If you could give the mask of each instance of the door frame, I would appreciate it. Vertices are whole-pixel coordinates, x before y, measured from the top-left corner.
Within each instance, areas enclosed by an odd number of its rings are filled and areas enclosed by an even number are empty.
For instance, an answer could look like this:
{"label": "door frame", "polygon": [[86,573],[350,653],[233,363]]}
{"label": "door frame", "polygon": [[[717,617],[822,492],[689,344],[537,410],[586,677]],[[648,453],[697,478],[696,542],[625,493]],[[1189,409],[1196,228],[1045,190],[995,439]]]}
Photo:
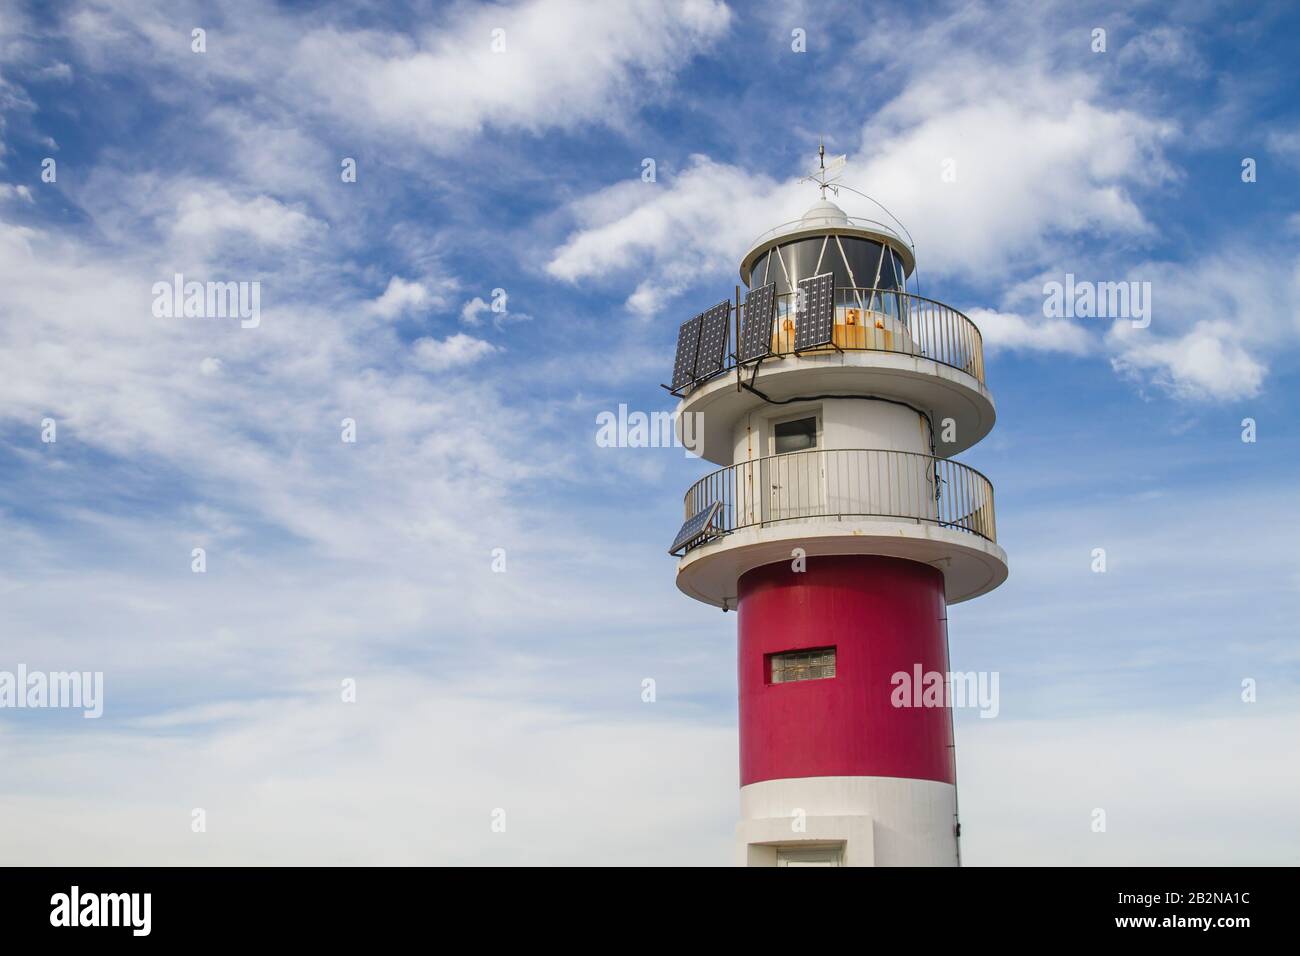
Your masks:
{"label": "door frame", "polygon": [[[763,522],[790,520],[818,515],[824,510],[827,499],[826,477],[824,456],[818,455],[812,459],[817,469],[817,476],[809,482],[809,491],[815,493],[815,498],[806,506],[778,503],[781,486],[774,483],[774,474],[781,466],[779,459],[803,454],[824,452],[824,406],[819,403],[811,403],[800,410],[772,415],[765,420],[765,440],[768,453],[764,458],[759,479],[762,495],[760,500]],[[775,430],[778,425],[813,418],[815,422],[814,447],[803,451],[778,454],[775,449]]]}

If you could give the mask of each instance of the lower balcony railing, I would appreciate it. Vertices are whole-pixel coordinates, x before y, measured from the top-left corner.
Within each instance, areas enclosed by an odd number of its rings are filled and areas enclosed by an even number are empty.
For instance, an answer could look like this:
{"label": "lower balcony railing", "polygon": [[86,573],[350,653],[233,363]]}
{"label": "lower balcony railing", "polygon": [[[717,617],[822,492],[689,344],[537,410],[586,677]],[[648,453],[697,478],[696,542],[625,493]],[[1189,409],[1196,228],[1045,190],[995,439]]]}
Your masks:
{"label": "lower balcony railing", "polygon": [[797,452],[748,461],[712,472],[692,485],[685,497],[685,513],[690,530],[684,527],[673,550],[681,554],[716,536],[748,527],[812,518],[832,520],[875,517],[920,522],[967,532],[996,543],[992,485],[981,473],[957,462],[918,453],[886,450],[835,449]]}

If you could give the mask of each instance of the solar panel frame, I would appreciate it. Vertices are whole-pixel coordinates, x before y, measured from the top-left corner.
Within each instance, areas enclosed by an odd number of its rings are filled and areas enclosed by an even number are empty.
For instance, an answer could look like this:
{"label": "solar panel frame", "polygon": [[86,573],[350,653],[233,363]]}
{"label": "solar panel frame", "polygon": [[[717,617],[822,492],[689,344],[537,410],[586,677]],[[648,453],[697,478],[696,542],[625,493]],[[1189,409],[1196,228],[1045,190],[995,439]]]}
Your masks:
{"label": "solar panel frame", "polygon": [[824,273],[799,281],[796,304],[802,303],[803,309],[796,315],[795,352],[833,344],[834,330],[834,273]]}
{"label": "solar panel frame", "polygon": [[743,316],[743,321],[737,348],[737,363],[744,364],[758,360],[772,354],[772,333],[776,318],[776,284],[773,282],[750,290],[746,295]]}
{"label": "solar panel frame", "polygon": [[704,537],[712,530],[720,533],[720,529],[712,529],[710,527],[721,508],[721,502],[713,501],[704,509],[687,519],[680,528],[668,553],[676,556],[680,550],[683,554],[696,544],[700,538]]}
{"label": "solar panel frame", "polygon": [[725,300],[703,312],[699,344],[695,365],[695,381],[700,382],[724,370],[726,366],[726,354],[729,341],[731,310],[731,300]]}
{"label": "solar panel frame", "polygon": [[702,313],[684,323],[680,326],[671,385],[672,390],[676,391],[694,382],[695,368],[703,319]]}

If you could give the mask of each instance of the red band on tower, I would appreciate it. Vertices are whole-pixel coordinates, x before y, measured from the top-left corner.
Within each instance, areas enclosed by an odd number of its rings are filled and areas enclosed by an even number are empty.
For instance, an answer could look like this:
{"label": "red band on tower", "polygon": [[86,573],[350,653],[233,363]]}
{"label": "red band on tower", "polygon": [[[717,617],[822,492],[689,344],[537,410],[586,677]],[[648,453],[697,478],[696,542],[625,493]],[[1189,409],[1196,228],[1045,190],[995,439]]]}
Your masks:
{"label": "red band on tower", "polygon": [[[903,559],[864,555],[808,558],[806,570],[795,573],[788,562],[758,567],[740,578],[738,611],[739,653],[740,765],[742,786],[765,780],[818,776],[880,776],[955,782],[953,741],[948,706],[893,706],[894,674],[907,674],[909,693],[917,671],[947,675],[944,578],[936,568]],[[773,684],[769,682],[769,654],[835,646],[835,677]]]}

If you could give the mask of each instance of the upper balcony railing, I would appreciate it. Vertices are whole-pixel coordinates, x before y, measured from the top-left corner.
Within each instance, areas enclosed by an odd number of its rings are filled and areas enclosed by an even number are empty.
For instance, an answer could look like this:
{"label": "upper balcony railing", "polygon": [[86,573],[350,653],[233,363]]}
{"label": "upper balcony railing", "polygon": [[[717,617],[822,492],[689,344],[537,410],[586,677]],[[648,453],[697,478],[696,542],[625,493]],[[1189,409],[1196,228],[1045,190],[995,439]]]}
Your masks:
{"label": "upper balcony railing", "polygon": [[969,532],[996,544],[996,533],[992,485],[981,473],[957,462],[918,453],[875,449],[830,449],[789,453],[744,462],[715,471],[691,485],[684,502],[687,520],[720,506],[708,525],[684,543],[684,552],[716,536],[745,528],[795,520],[824,519],[887,518],[934,525]]}
{"label": "upper balcony railing", "polygon": [[[831,344],[798,351],[799,355],[823,355],[837,351],[884,351],[920,357],[967,373],[984,385],[985,377],[981,334],[973,322],[961,312],[942,303],[914,294],[892,289],[841,287],[834,290],[834,330]],[[776,316],[770,338],[771,353],[779,357],[796,354],[795,344],[800,312],[796,307],[797,293],[777,295]],[[737,328],[745,328],[744,308],[740,305]],[[723,371],[735,369],[735,356],[730,354]]]}

